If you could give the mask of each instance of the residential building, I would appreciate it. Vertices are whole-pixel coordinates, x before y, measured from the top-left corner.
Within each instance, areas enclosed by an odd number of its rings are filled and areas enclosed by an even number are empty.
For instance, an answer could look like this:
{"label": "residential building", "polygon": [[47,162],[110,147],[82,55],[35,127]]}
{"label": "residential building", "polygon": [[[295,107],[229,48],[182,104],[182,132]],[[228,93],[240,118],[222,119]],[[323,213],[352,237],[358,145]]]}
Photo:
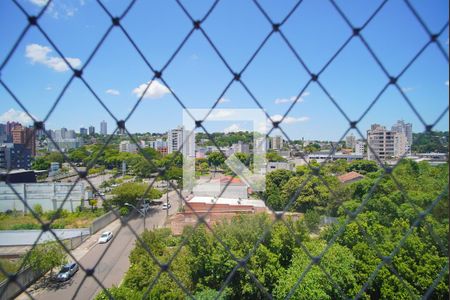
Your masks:
{"label": "residential building", "polygon": [[345,138],[346,143],[346,147],[349,148],[353,148],[351,149],[355,148],[356,142],[356,138],[352,132],[350,135],[346,136],[346,140]]}
{"label": "residential building", "polygon": [[58,147],[61,151],[66,152],[72,149],[76,149],[82,146],[83,146],[83,140],[79,138],[75,138],[71,139],[67,138],[61,139],[55,138],[54,143],[49,141],[48,146],[48,151],[59,151]]}
{"label": "residential building", "polygon": [[127,141],[121,141],[119,147],[119,151],[121,152],[136,153],[138,152],[138,148],[136,144],[129,142],[131,141],[125,140]]}
{"label": "residential building", "polygon": [[26,148],[24,144],[15,144],[9,143],[7,144],[3,144],[0,148],[0,168],[11,170],[12,169],[30,169],[32,160],[32,154],[30,149]]}
{"label": "residential building", "polygon": [[167,141],[168,147],[168,153],[170,154],[182,150],[183,155],[191,157],[195,157],[195,131],[185,130],[183,126],[180,126],[175,129],[170,130],[168,133],[168,137]]}
{"label": "residential building", "polygon": [[89,130],[89,135],[95,135],[95,127],[93,126],[89,126],[88,132]]}
{"label": "residential building", "polygon": [[80,128],[80,135],[85,136],[88,134],[88,130],[85,128]]}
{"label": "residential building", "polygon": [[357,155],[364,155],[365,153],[365,142],[363,141],[357,141],[355,144],[354,149],[354,153]]}
{"label": "residential building", "polygon": [[107,135],[107,123],[106,121],[102,121],[100,124],[100,134],[103,135]]}
{"label": "residential building", "polygon": [[7,136],[6,125],[4,124],[0,124],[0,143],[6,142],[7,138]]}
{"label": "residential building", "polygon": [[412,123],[405,123],[404,120],[398,120],[397,123],[392,126],[391,130],[395,132],[402,133],[403,133],[406,138],[407,147],[407,151],[410,155],[413,141]]}
{"label": "residential building", "polygon": [[284,144],[284,140],[282,136],[272,136],[270,140],[270,149],[277,150],[281,150],[283,148]]}
{"label": "residential building", "polygon": [[35,156],[36,152],[36,141],[33,128],[28,128],[23,126],[19,124],[14,127],[11,131],[12,139],[13,144],[23,145],[25,148],[31,151],[31,155]]}
{"label": "residential building", "polygon": [[232,145],[231,147],[233,151],[233,153],[244,153],[248,154],[250,153],[250,149],[249,144],[244,143],[241,141],[240,141],[237,143]]}
{"label": "residential building", "polygon": [[373,124],[370,130],[367,131],[367,144],[368,142],[367,156],[368,160],[377,160],[377,158],[382,162],[389,160],[401,158],[408,150],[408,146],[407,139],[404,133],[390,130],[387,130],[385,127],[378,124]]}
{"label": "residential building", "polygon": [[18,122],[9,122],[9,120],[6,124],[6,131],[7,135],[11,135],[12,128],[13,130],[16,125],[22,125]]}
{"label": "residential building", "polygon": [[73,130],[68,130],[66,133],[65,138],[68,139],[75,139],[76,137],[76,132]]}

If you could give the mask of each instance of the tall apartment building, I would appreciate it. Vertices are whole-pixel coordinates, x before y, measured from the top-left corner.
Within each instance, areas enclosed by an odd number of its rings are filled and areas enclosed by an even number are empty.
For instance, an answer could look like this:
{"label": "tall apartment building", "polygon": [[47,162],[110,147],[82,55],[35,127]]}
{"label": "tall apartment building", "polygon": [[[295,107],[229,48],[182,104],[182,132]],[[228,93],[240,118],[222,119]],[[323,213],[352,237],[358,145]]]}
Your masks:
{"label": "tall apartment building", "polygon": [[376,160],[376,155],[382,161],[398,158],[402,157],[408,150],[408,146],[407,139],[404,133],[399,132],[385,129],[387,128],[378,124],[373,124],[370,130],[367,131],[367,139],[368,147],[367,154],[369,160]]}
{"label": "tall apartment building", "polygon": [[351,148],[354,149],[356,144],[356,138],[352,132],[350,135],[346,136],[345,142],[346,140],[346,146],[347,148]]}
{"label": "tall apartment building", "polygon": [[4,144],[0,146],[0,169],[6,169],[10,170],[17,169],[31,169],[32,154],[31,150],[26,148],[24,144],[17,144],[7,143],[9,144]]}
{"label": "tall apartment building", "polygon": [[12,139],[13,144],[22,145],[27,149],[31,151],[31,155],[34,156],[36,155],[36,142],[33,129],[31,128],[23,127],[23,126],[19,124],[14,127],[11,131]]}
{"label": "tall apartment building", "polygon": [[191,157],[195,157],[195,132],[186,130],[181,125],[175,129],[173,129],[168,132],[167,147],[168,145],[168,154],[170,154],[179,151],[182,146],[182,154]]}
{"label": "tall apartment building", "polygon": [[100,124],[100,134],[103,135],[107,135],[107,123],[106,121],[102,121]]}
{"label": "tall apartment building", "polygon": [[284,140],[282,136],[273,136],[275,137],[271,137],[270,144],[270,149],[277,150],[281,150],[283,148],[284,144]]}
{"label": "tall apartment building", "polygon": [[410,123],[406,123],[402,120],[398,120],[397,123],[392,126],[391,130],[399,133],[403,133],[406,138],[407,146],[407,152],[410,153],[411,153],[411,151],[413,140],[412,124]]}
{"label": "tall apartment building", "polygon": [[85,128],[80,128],[80,135],[87,135],[88,134],[88,130]]}
{"label": "tall apartment building", "polygon": [[89,126],[89,135],[94,135],[95,133],[95,127],[93,126]]}

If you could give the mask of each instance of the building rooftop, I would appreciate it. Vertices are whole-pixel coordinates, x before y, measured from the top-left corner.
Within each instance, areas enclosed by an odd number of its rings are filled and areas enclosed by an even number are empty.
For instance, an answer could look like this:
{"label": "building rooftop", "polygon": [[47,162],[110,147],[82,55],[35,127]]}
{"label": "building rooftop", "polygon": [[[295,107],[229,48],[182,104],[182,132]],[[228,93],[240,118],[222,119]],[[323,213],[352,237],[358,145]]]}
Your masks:
{"label": "building rooftop", "polygon": [[218,204],[231,205],[237,206],[241,205],[246,206],[260,207],[262,208],[266,207],[264,201],[255,199],[249,199],[229,198],[225,198],[205,197],[196,196],[189,200],[189,204],[190,203]]}
{"label": "building rooftop", "polygon": [[365,177],[361,174],[357,172],[352,171],[352,172],[347,173],[337,177],[341,183],[344,183],[357,180],[364,178]]}

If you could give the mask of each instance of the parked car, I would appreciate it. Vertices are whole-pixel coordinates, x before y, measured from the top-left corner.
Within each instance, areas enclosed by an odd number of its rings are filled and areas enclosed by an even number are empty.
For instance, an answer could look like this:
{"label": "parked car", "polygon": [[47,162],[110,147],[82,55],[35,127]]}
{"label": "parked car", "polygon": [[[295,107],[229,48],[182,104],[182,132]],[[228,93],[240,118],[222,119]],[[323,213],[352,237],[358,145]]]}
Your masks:
{"label": "parked car", "polygon": [[111,238],[112,240],[113,235],[114,234],[110,231],[106,231],[102,233],[98,241],[100,243],[107,243]]}
{"label": "parked car", "polygon": [[56,276],[56,280],[59,281],[66,281],[70,279],[78,270],[79,268],[77,263],[69,263],[62,267],[62,268]]}
{"label": "parked car", "polygon": [[162,209],[165,210],[167,210],[171,208],[171,204],[169,203],[165,203],[162,205]]}

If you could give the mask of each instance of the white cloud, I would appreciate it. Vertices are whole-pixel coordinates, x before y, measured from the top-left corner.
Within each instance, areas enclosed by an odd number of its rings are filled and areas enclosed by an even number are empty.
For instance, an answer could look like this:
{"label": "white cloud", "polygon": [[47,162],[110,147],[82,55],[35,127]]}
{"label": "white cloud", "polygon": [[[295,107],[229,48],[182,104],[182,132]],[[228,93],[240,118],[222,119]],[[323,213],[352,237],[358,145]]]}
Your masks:
{"label": "white cloud", "polygon": [[231,100],[227,98],[221,98],[218,103],[227,103],[231,102]]}
{"label": "white cloud", "polygon": [[[310,95],[310,93],[306,91],[298,99],[297,98],[297,96],[293,96],[289,98],[279,98],[275,99],[274,103],[277,104],[294,103],[292,102],[300,103],[304,101],[304,98]],[[296,98],[297,100],[296,102]]]}
{"label": "white cloud", "polygon": [[233,124],[223,130],[225,132],[223,133],[237,132],[242,131],[242,130],[238,124]]}
{"label": "white cloud", "polygon": [[[37,44],[30,44],[26,46],[26,56],[33,64],[36,63],[42,64],[58,72],[64,72],[69,70],[69,67],[63,59],[59,57],[49,55],[53,51],[48,47]],[[67,57],[66,59],[74,69],[81,65],[81,60],[77,58],[73,58]]]}
{"label": "white cloud", "polygon": [[45,89],[45,90],[50,91],[53,89],[51,86],[47,86]]}
{"label": "white cloud", "polygon": [[445,85],[449,86],[449,82],[448,79],[445,83]]}
{"label": "white cloud", "polygon": [[33,4],[41,7],[46,5],[48,1],[49,0],[31,0],[29,1]]}
{"label": "white cloud", "polygon": [[403,89],[402,87],[402,91],[405,93],[408,93],[413,91],[416,89],[412,87],[404,87]]}
{"label": "white cloud", "polygon": [[209,121],[228,120],[233,116],[236,114],[231,110],[214,110],[208,115],[207,120]]}
{"label": "white cloud", "polygon": [[121,94],[120,93],[118,90],[114,89],[107,89],[105,92],[105,93],[113,96],[117,96]]}
{"label": "white cloud", "polygon": [[296,123],[305,122],[310,120],[310,118],[305,116],[303,117],[297,117],[299,118],[288,116],[283,119],[283,121],[282,119],[283,117],[282,115],[278,114],[271,116],[272,121],[277,122],[282,121],[281,125],[282,124],[292,124]]}
{"label": "white cloud", "polygon": [[16,110],[12,108],[0,115],[0,122],[6,123],[7,122],[11,122],[13,121],[21,123],[23,125],[29,125],[33,124],[33,120],[24,112],[20,111],[16,111]]}
{"label": "white cloud", "polygon": [[[170,93],[170,90],[164,85],[159,82],[160,81],[153,80],[153,81],[142,84],[138,87],[134,89],[133,89],[132,93],[136,95],[139,99],[140,98],[145,91],[145,94],[143,98],[156,99],[163,97],[165,95]],[[147,86],[150,84],[149,88],[147,90]]]}

